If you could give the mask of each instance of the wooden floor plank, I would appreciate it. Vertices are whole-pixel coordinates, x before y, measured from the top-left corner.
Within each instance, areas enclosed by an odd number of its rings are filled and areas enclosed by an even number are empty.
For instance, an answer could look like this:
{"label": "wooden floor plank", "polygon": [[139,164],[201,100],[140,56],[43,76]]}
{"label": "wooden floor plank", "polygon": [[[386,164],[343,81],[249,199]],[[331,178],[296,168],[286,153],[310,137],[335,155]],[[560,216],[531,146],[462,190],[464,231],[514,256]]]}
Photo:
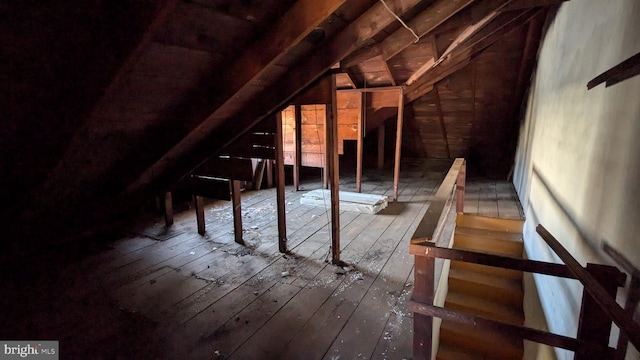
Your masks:
{"label": "wooden floor plank", "polygon": [[497,202],[496,185],[494,181],[487,180],[480,183],[479,199],[478,210],[478,215],[481,215],[491,217],[499,217]]}
{"label": "wooden floor plank", "polygon": [[[344,358],[369,358],[373,353],[387,323],[388,317],[395,306],[396,296],[400,296],[405,289],[407,281],[407,276],[411,273],[413,261],[412,257],[406,250],[412,235],[427,207],[426,203],[410,203],[404,211],[402,216],[398,216],[387,230],[381,235],[380,240],[376,245],[373,254],[385,252],[387,260],[383,265],[366,269],[376,275],[373,283],[365,293],[363,298],[338,335],[324,358],[329,359],[337,357]],[[421,183],[419,187],[424,188],[426,183]],[[389,331],[385,336],[391,336]],[[436,189],[431,187],[432,192]]]}
{"label": "wooden floor plank", "polygon": [[[279,358],[279,352],[305,323],[336,289],[342,286],[345,277],[336,274],[336,266],[324,266],[318,274],[307,282],[302,290],[279,312],[267,322],[264,326],[260,328],[245,342],[251,344],[240,348],[232,354],[232,358]],[[347,243],[345,250],[349,249],[352,241],[348,241],[351,235],[359,233],[350,229],[361,229],[369,224],[375,215],[359,214],[342,232],[342,242]]]}

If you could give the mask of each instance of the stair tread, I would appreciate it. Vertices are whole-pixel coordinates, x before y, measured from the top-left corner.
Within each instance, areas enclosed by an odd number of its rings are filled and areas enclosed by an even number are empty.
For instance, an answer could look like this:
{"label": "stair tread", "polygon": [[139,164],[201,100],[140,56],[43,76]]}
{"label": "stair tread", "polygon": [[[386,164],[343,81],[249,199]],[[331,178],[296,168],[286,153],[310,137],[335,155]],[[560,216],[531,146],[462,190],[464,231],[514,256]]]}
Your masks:
{"label": "stair tread", "polygon": [[522,232],[509,232],[503,231],[469,227],[456,227],[455,233],[463,235],[477,236],[481,239],[489,239],[507,241],[522,242]]}
{"label": "stair tread", "polygon": [[468,227],[482,229],[490,229],[518,233],[522,232],[524,221],[516,219],[506,219],[465,214],[458,214],[456,221],[456,227]]}
{"label": "stair tread", "polygon": [[486,274],[478,273],[471,270],[451,268],[449,274],[449,278],[461,279],[467,281],[491,287],[496,287],[513,291],[523,291],[522,282],[518,280]]}
{"label": "stair tread", "polygon": [[522,282],[519,280],[486,274],[455,268],[451,268],[449,273],[448,284],[449,291],[465,293],[479,298],[488,299],[518,307],[522,306],[524,296]]}
{"label": "stair tread", "polygon": [[523,341],[509,334],[493,329],[484,328],[480,326],[476,326],[457,323],[449,321],[443,321],[441,325],[440,336],[441,342],[452,344],[455,347],[483,354],[487,357],[493,359],[522,359],[524,348]]}
{"label": "stair tread", "polygon": [[450,344],[446,342],[440,341],[438,348],[438,352],[436,358],[438,360],[483,360],[486,358],[483,354],[466,349]]}
{"label": "stair tread", "polygon": [[522,271],[502,268],[484,265],[466,262],[459,261],[451,261],[451,268],[464,270],[496,276],[508,278],[520,281],[522,281],[523,273]]}
{"label": "stair tread", "polygon": [[507,304],[488,299],[480,298],[467,294],[453,291],[449,291],[445,301],[445,308],[453,309],[495,320],[497,320],[520,326],[524,325],[524,315],[522,308],[518,308]]}

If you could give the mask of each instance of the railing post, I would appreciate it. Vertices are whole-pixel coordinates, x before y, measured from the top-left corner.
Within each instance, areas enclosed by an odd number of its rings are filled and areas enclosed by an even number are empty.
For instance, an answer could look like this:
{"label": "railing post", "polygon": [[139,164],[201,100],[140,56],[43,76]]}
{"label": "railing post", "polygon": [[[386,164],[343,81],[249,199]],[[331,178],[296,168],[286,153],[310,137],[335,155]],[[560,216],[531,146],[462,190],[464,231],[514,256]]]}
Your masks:
{"label": "railing post", "polygon": [[[434,295],[434,283],[435,261],[432,257],[421,256],[415,255],[414,281],[413,300],[422,303],[429,305],[433,305]],[[414,313],[413,355],[415,360],[425,359],[430,360],[432,355],[433,321],[433,317],[420,314]]]}
{"label": "railing post", "polygon": [[[595,345],[599,345],[603,348],[607,348],[609,341],[609,335],[611,331],[612,321],[589,293],[585,289],[583,292],[582,303],[579,320],[577,339],[585,341]],[[614,267],[603,265],[588,263],[586,269],[602,286],[611,297],[615,298],[618,285],[613,279],[619,274],[619,270]],[[593,359],[593,354],[583,351],[577,351],[573,359],[578,360]]]}
{"label": "railing post", "polygon": [[[612,259],[631,275],[631,278],[628,289],[627,298],[625,304],[625,310],[629,315],[633,321],[638,322],[638,316],[636,310],[640,301],[640,271],[624,256],[604,241],[602,248]],[[624,332],[620,332],[616,349],[616,356],[615,360],[624,360],[626,356],[629,340]]]}

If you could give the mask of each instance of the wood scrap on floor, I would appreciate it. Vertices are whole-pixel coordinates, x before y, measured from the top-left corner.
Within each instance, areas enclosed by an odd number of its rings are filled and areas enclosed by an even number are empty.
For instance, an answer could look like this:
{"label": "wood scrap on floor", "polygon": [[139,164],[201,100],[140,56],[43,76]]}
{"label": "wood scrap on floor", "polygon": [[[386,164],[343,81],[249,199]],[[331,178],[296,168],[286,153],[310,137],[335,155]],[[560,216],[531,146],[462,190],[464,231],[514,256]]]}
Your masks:
{"label": "wood scrap on floor", "polygon": [[[366,194],[341,191],[339,192],[340,208],[341,210],[357,212],[368,214],[375,214],[388,206],[388,197],[383,195]],[[331,202],[331,194],[329,190],[318,189],[309,192],[303,195],[300,199],[300,204],[318,206],[328,208]]]}

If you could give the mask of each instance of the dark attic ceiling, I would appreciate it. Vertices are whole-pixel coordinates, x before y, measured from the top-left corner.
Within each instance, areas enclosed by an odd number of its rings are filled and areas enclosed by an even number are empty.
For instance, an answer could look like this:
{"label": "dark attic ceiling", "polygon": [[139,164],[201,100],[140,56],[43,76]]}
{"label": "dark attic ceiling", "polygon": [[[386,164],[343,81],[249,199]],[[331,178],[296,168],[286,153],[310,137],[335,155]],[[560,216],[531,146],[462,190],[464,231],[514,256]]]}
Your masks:
{"label": "dark attic ceiling", "polygon": [[[3,126],[0,130],[2,216],[27,243],[44,234],[72,232],[77,235],[114,220],[114,214],[128,214],[142,200],[163,192],[209,157],[220,152],[255,124],[283,108],[293,97],[327,72],[337,73],[338,88],[404,86],[408,129],[403,150],[407,155],[446,158],[475,155],[483,166],[505,167],[494,160],[505,156],[505,145],[514,147],[518,113],[531,72],[548,7],[563,2],[559,0],[202,0],[27,1],[0,3],[0,41],[3,49],[2,70]],[[379,112],[380,121],[395,114]]]}

